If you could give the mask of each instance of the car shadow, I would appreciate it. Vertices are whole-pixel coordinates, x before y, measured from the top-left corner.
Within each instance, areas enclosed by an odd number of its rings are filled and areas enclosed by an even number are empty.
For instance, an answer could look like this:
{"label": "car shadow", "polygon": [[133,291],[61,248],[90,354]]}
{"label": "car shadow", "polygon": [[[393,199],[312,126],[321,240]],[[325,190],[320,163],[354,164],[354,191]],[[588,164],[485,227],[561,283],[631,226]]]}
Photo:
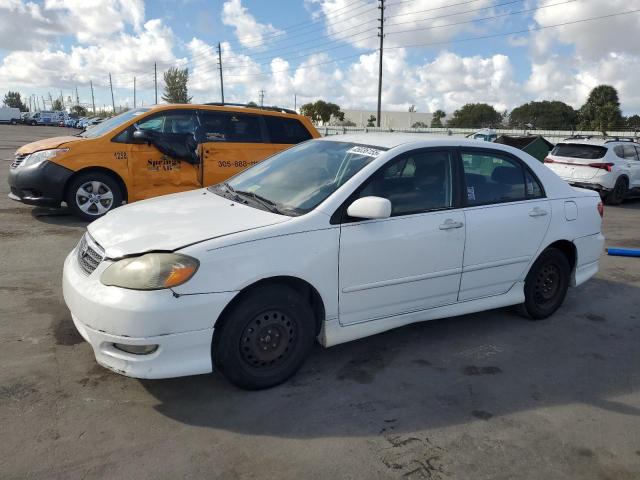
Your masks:
{"label": "car shadow", "polygon": [[79,219],[72,214],[67,207],[54,208],[34,207],[31,212],[31,216],[37,221],[48,224],[65,227],[86,227],[90,222]]}
{"label": "car shadow", "polygon": [[636,315],[640,290],[637,286],[600,279],[595,279],[571,291],[561,310],[547,320],[535,322],[526,320],[505,309],[415,324],[328,349],[317,346],[301,370],[287,382],[275,388],[254,392],[242,391],[230,385],[218,374],[187,377],[167,380],[141,380],[141,384],[159,401],[156,411],[181,423],[254,435],[301,438],[327,436],[352,436],[382,434],[403,442],[403,433],[477,421],[483,421],[521,411],[573,404],[585,404],[626,415],[640,416],[640,409],[617,398],[637,390],[637,367],[640,363],[640,329]]}

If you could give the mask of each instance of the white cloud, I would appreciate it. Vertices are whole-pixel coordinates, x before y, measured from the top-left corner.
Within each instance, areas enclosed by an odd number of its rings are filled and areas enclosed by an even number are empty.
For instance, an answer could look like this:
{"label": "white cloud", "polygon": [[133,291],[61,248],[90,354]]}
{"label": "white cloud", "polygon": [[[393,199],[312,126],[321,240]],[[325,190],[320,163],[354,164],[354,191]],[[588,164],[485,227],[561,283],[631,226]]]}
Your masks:
{"label": "white cloud", "polygon": [[148,85],[153,72],[153,64],[156,60],[160,66],[179,63],[173,54],[174,38],[172,31],[157,18],[145,23],[138,34],[119,33],[112,41],[102,42],[98,45],[74,46],[67,52],[61,49],[52,49],[25,51],[16,50],[5,56],[0,67],[0,84],[19,86],[37,86],[72,87],[78,84],[88,84],[92,79],[95,84],[108,83],[108,74],[112,73],[114,87],[132,85],[134,74],[139,76],[139,86]]}
{"label": "white cloud", "polygon": [[43,47],[48,42],[53,40],[59,35],[67,33],[68,28],[64,21],[57,12],[45,13],[40,5],[33,3],[25,3],[20,0],[0,0],[0,48],[9,51]]}
{"label": "white cloud", "polygon": [[[540,49],[540,53],[547,53],[552,40],[558,40],[566,44],[575,46],[576,53],[581,57],[594,59],[601,58],[611,52],[620,52],[640,54],[640,43],[630,40],[640,28],[640,17],[639,13],[634,13],[549,29],[539,32],[540,41],[545,41],[545,48]],[[640,7],[638,0],[592,0],[569,3],[536,11],[534,18],[538,25],[543,26],[555,25],[564,22],[591,18],[629,11]],[[539,6],[543,6],[558,3],[558,0],[539,0]]]}
{"label": "white cloud", "polygon": [[241,0],[228,0],[223,5],[221,18],[223,23],[234,28],[236,37],[243,46],[251,49],[261,47],[265,42],[265,37],[275,35],[279,37],[282,32],[271,25],[259,23],[252,14],[250,14],[247,8],[242,6]]}
{"label": "white cloud", "polygon": [[[466,5],[451,5],[450,0],[415,0],[410,2],[390,2],[385,9],[385,46],[397,46],[445,42],[462,32],[476,32],[481,31],[470,23],[463,23],[477,18],[491,16],[492,9],[486,8],[492,5],[492,0],[479,0],[473,3],[473,7]],[[316,17],[324,20],[327,32],[332,38],[342,40],[358,48],[367,49],[375,48],[379,41],[377,37],[380,13],[377,1],[361,0],[354,2],[347,0],[310,0],[311,7],[317,6],[321,15],[316,10]]]}

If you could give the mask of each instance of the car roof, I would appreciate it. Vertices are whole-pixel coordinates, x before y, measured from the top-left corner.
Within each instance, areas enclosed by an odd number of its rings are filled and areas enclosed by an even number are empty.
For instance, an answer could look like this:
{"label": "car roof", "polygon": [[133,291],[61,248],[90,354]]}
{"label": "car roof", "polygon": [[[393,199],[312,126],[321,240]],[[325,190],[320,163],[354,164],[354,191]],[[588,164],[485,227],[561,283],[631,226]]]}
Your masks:
{"label": "car roof", "polygon": [[264,106],[264,107],[240,104],[202,103],[198,104],[158,104],[147,107],[149,111],[160,111],[168,109],[194,109],[224,111],[239,113],[244,112],[263,115],[289,117],[303,117],[303,115],[287,109],[276,107]]}
{"label": "car roof", "polygon": [[612,137],[606,138],[599,137],[595,138],[567,138],[557,143],[560,144],[581,144],[586,145],[605,146],[614,146],[624,144],[636,145],[640,146],[637,142],[629,140],[620,140]]}
{"label": "car roof", "polygon": [[341,134],[324,137],[317,139],[323,141],[346,142],[380,147],[390,149],[401,145],[414,144],[418,147],[441,146],[465,146],[475,148],[481,148],[510,151],[514,148],[490,142],[479,142],[475,140],[462,137],[426,134],[422,133],[382,132],[365,132],[361,133]]}

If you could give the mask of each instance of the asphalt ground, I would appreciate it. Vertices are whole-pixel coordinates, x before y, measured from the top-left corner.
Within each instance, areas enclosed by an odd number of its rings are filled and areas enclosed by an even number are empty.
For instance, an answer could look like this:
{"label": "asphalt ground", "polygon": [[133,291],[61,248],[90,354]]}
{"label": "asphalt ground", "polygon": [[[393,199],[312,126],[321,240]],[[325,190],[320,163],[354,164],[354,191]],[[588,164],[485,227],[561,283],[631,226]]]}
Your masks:
{"label": "asphalt ground", "polygon": [[[585,285],[571,290],[563,307],[552,318],[539,322],[528,321],[505,309],[417,324],[325,350],[318,345],[301,371],[284,385],[261,392],[238,391],[217,374],[145,382],[111,373],[96,364],[91,349],[75,331],[61,294],[62,261],[82,235],[85,225],[62,210],[49,210],[22,205],[8,199],[7,172],[16,147],[36,139],[68,133],[60,127],[1,126],[0,138],[0,479],[270,478],[549,479],[639,479],[640,470],[640,258],[602,257],[600,274]],[[608,246],[640,247],[640,199],[606,209],[604,227]]]}

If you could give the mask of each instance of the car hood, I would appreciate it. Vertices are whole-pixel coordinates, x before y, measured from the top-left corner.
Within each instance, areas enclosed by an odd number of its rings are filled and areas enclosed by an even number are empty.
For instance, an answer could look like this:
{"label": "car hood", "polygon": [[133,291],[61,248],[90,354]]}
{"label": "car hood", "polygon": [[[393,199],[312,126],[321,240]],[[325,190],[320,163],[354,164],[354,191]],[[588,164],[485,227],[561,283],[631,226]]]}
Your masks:
{"label": "car hood", "polygon": [[57,148],[65,144],[73,142],[83,141],[87,140],[85,138],[73,136],[60,136],[56,137],[48,138],[27,144],[19,148],[16,153],[20,155],[33,153],[37,151]]}
{"label": "car hood", "polygon": [[151,251],[173,251],[182,247],[207,240],[243,231],[256,229],[287,221],[290,217],[276,214],[234,202],[204,189],[200,189],[187,192],[163,196],[135,203],[118,208],[92,223],[88,226],[88,230],[93,239],[104,248],[106,257],[113,259]]}

